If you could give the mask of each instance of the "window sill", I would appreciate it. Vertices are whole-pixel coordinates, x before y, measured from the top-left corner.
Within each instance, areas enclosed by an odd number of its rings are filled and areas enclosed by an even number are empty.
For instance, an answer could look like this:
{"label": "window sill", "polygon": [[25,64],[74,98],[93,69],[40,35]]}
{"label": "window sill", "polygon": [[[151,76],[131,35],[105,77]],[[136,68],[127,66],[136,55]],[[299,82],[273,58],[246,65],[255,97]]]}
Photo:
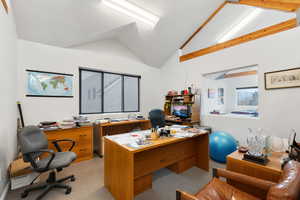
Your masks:
{"label": "window sill", "polygon": [[261,119],[259,117],[255,117],[246,115],[238,114],[234,114],[228,113],[230,114],[207,114],[203,116],[206,117],[215,117],[226,118],[241,119],[250,119],[257,120]]}

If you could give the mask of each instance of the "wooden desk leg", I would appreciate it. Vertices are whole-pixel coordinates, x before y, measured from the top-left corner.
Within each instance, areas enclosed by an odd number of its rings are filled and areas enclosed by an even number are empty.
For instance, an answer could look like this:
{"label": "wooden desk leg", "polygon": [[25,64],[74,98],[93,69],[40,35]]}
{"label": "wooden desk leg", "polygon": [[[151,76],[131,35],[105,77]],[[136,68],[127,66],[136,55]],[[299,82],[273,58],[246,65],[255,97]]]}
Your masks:
{"label": "wooden desk leg", "polygon": [[104,183],[105,187],[109,190],[116,200],[133,200],[134,198],[134,154],[130,152],[116,144],[104,138],[105,153],[110,156],[104,156]]}
{"label": "wooden desk leg", "polygon": [[209,136],[210,135],[206,134],[199,137],[198,136],[196,148],[197,150],[197,157],[196,166],[203,169],[207,171],[209,171]]}
{"label": "wooden desk leg", "polygon": [[102,152],[103,146],[103,140],[104,132],[103,127],[99,126],[98,127],[98,139],[97,137],[98,141],[98,154],[101,159],[103,156],[103,150]]}

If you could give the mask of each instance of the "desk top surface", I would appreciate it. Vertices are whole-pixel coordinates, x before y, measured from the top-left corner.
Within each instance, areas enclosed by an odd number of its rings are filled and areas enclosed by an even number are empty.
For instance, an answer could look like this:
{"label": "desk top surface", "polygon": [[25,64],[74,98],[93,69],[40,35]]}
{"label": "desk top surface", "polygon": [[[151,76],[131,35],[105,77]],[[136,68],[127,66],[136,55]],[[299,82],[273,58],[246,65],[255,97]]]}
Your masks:
{"label": "desk top surface", "polygon": [[259,168],[264,168],[275,171],[280,172],[282,171],[281,166],[281,161],[283,156],[287,155],[286,153],[282,152],[272,152],[272,155],[267,158],[270,160],[266,165],[264,165],[256,164],[256,163],[243,160],[243,156],[244,154],[237,151],[236,151],[229,155],[228,154],[228,159],[234,159],[243,162],[247,162],[247,164],[252,165]]}
{"label": "desk top surface", "polygon": [[64,128],[48,129],[41,129],[43,132],[48,133],[52,132],[65,131],[79,130],[82,129],[92,129],[93,127],[92,125],[88,125],[88,126],[75,127],[69,128]]}
{"label": "desk top surface", "polygon": [[[209,133],[206,131],[202,131],[196,134],[190,134],[189,136],[185,137],[177,137],[175,133],[173,137],[167,137],[161,138],[154,140],[149,140],[150,144],[144,145],[137,145],[135,141],[144,134],[149,134],[151,130],[147,130],[145,131],[140,131],[131,133],[127,133],[118,135],[110,136],[105,136],[104,138],[119,145],[125,149],[133,153],[141,152],[146,150],[155,148],[182,141],[189,140],[189,139],[198,137],[202,135],[206,135]],[[185,133],[188,135],[188,132],[180,132],[182,133],[180,134]],[[131,145],[135,143],[136,147]]]}
{"label": "desk top surface", "polygon": [[142,120],[131,120],[125,121],[113,122],[98,124],[98,126],[104,127],[108,126],[123,125],[129,124],[140,123],[146,123],[151,121],[149,120],[144,119]]}

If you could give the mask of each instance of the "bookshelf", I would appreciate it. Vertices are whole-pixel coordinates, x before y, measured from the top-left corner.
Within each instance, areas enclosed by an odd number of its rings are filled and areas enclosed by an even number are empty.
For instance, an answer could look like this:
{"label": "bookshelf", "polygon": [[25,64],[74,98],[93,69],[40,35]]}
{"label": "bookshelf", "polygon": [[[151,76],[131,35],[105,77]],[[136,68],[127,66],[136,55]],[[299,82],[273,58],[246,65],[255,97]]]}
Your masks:
{"label": "bookshelf", "polygon": [[[200,95],[188,94],[186,95],[166,95],[165,98],[164,110],[166,117],[166,122],[170,124],[181,124],[186,125],[199,124],[200,122]],[[173,115],[172,111],[174,106],[176,106],[177,105],[186,105],[188,108],[191,115],[190,117],[185,119],[181,119]]]}

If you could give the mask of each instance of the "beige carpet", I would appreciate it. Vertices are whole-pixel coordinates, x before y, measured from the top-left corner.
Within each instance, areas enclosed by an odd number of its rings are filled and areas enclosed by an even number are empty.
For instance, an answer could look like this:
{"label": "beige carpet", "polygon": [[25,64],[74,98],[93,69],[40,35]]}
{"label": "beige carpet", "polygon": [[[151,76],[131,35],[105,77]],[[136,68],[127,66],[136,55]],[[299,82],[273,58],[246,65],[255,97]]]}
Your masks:
{"label": "beige carpet", "polygon": [[[59,173],[59,177],[61,177],[73,174],[76,176],[76,181],[68,183],[73,187],[72,194],[66,195],[64,194],[64,190],[59,190],[59,189],[51,191],[43,200],[114,200],[114,199],[104,186],[103,165],[103,159],[96,157],[92,160],[78,163],[71,166]],[[194,193],[211,179],[211,171],[207,172],[198,168],[194,167],[181,174],[176,174],[165,168],[154,173],[153,180],[153,185],[152,189],[146,191],[135,197],[136,200],[176,200],[175,193],[176,189],[181,189],[190,193]],[[16,190],[14,191],[10,191],[7,196],[6,200],[14,200],[21,199],[20,195],[23,189]],[[34,200],[35,198],[41,191],[37,191],[30,194],[25,200]],[[211,167],[224,167],[226,166],[211,161]]]}

